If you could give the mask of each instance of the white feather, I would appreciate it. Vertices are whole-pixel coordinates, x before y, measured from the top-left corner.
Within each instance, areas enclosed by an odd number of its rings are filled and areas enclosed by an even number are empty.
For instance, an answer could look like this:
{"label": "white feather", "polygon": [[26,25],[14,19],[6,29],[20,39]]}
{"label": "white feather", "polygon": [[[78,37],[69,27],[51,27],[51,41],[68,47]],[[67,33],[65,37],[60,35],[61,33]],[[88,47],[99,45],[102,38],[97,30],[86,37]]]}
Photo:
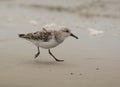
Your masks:
{"label": "white feather", "polygon": [[104,33],[105,32],[101,30],[97,30],[90,28],[89,30],[89,34],[93,36],[99,35]]}

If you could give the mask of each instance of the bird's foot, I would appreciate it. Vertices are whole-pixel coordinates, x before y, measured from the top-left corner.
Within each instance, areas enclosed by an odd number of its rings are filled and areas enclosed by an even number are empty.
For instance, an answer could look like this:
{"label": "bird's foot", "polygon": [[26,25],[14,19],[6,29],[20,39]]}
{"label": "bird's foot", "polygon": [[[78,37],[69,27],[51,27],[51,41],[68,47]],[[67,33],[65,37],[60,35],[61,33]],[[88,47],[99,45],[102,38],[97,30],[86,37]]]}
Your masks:
{"label": "bird's foot", "polygon": [[34,58],[37,58],[39,56],[40,52],[36,53],[38,54],[35,54]]}
{"label": "bird's foot", "polygon": [[56,61],[59,62],[63,62],[65,60],[61,60],[57,59]]}

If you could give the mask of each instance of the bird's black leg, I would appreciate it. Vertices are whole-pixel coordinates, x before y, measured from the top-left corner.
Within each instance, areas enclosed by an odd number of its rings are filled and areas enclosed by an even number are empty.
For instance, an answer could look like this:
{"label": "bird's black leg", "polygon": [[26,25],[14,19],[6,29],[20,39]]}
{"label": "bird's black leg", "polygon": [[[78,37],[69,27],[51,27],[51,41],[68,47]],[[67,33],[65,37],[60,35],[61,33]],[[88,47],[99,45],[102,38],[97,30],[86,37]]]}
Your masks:
{"label": "bird's black leg", "polygon": [[37,58],[39,56],[40,52],[39,47],[37,47],[38,51],[37,53],[36,53],[34,58]]}
{"label": "bird's black leg", "polygon": [[50,49],[48,49],[49,53],[57,62],[61,62],[65,60],[60,60],[55,57],[51,52]]}

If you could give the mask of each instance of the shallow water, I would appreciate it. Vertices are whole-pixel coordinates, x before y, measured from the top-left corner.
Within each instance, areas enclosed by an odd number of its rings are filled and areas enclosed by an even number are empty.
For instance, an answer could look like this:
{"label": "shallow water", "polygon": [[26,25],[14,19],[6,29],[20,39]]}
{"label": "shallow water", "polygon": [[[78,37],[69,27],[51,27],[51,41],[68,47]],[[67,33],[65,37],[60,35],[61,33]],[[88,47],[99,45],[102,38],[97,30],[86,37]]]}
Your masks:
{"label": "shallow water", "polygon": [[[120,4],[119,6],[120,1],[118,0],[68,0],[70,1],[64,0],[28,0],[13,0],[0,0],[0,87],[14,87],[18,86],[27,87],[25,86],[34,87],[44,86],[46,87],[51,86],[55,87],[59,85],[59,87],[64,86],[74,87],[72,86],[81,87],[110,87],[119,87],[120,75],[119,76],[120,70],[120,45],[119,47],[120,41],[120,10],[119,12]],[[55,23],[68,26],[75,35],[80,38],[77,40],[71,37],[67,38],[64,43],[57,47],[52,49],[53,53],[61,59],[66,61],[62,63],[57,63],[49,56],[47,51],[42,49],[40,50],[42,51],[40,57],[36,60],[32,59],[36,51],[37,50],[33,44],[24,40],[18,38],[17,34],[22,33],[34,32],[40,30],[42,26],[49,23]],[[105,32],[95,36],[91,35],[89,29],[101,30]],[[45,83],[47,79],[48,84]]]}

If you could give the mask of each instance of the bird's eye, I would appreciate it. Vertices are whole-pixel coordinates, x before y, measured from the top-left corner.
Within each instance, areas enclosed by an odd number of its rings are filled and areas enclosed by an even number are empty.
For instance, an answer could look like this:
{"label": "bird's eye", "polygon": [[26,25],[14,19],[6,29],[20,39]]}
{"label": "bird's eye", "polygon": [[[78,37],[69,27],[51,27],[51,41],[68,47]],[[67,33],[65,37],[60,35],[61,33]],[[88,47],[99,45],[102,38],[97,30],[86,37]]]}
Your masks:
{"label": "bird's eye", "polygon": [[69,33],[69,30],[64,31],[68,33]]}

